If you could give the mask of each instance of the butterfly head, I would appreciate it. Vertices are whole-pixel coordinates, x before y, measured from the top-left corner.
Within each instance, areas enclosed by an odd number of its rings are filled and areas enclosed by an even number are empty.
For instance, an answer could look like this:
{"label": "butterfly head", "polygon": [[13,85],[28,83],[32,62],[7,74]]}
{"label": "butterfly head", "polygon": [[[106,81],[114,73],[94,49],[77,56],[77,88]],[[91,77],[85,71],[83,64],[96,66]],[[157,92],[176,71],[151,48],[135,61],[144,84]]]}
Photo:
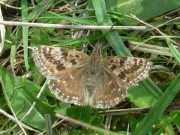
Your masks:
{"label": "butterfly head", "polygon": [[94,49],[91,55],[91,56],[95,61],[95,59],[99,59],[101,55],[101,45],[100,44],[96,44]]}
{"label": "butterfly head", "polygon": [[90,64],[92,68],[96,68],[100,65],[101,61],[100,63],[101,55],[101,45],[100,44],[96,44],[94,49],[90,57],[89,58],[89,66]]}

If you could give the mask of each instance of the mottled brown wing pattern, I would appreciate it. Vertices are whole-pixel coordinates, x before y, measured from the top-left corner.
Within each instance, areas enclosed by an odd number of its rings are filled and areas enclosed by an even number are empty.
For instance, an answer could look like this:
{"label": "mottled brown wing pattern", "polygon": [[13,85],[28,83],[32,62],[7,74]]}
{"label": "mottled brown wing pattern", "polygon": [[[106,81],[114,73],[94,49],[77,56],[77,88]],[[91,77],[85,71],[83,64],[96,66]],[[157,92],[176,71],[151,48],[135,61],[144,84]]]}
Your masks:
{"label": "mottled brown wing pattern", "polygon": [[75,104],[76,105],[83,105],[84,95],[83,90],[84,92],[84,81],[83,83],[84,78],[81,72],[82,72],[80,68],[78,68],[62,74],[60,75],[62,76],[56,79],[52,79],[48,81],[48,85],[51,91],[56,97],[57,98],[66,102]]}
{"label": "mottled brown wing pattern", "polygon": [[152,62],[148,61],[147,60],[143,58],[131,57],[120,57],[122,58],[117,57],[113,56],[115,57],[110,57],[106,59],[105,60],[105,66],[107,71],[113,74],[126,82],[126,84],[127,88],[135,86],[139,83],[138,82],[144,79],[149,76],[149,71],[152,65]]}
{"label": "mottled brown wing pattern", "polygon": [[93,107],[98,108],[110,108],[115,106],[121,102],[121,101],[125,100],[126,94],[127,96],[127,91],[126,87],[125,82],[117,77],[116,77],[104,70],[104,75],[100,78],[97,79],[102,79],[102,82],[99,87],[95,92],[94,97],[94,103]]}
{"label": "mottled brown wing pattern", "polygon": [[96,48],[90,57],[89,57],[84,53],[78,51],[55,47],[40,46],[38,47],[33,47],[32,52],[34,60],[38,68],[39,68],[43,75],[47,77],[48,81],[48,85],[52,93],[54,93],[58,99],[71,103],[78,105],[89,105],[96,108],[108,108],[116,106],[120,102],[124,100],[127,94],[127,89],[136,85],[142,80],[148,76],[150,68],[152,63],[142,58],[124,57],[120,57],[114,56],[112,57],[102,58],[100,54],[95,52],[100,52]]}
{"label": "mottled brown wing pattern", "polygon": [[51,90],[52,93],[59,99],[66,102],[75,104],[76,105],[88,105],[95,108],[108,108],[116,106],[119,102],[123,101],[126,95],[127,91],[125,85],[123,84],[124,82],[119,79],[114,77],[110,74],[105,71],[93,82],[91,83],[96,83],[94,89],[92,93],[89,93],[87,86],[87,74],[84,74],[84,67],[80,67],[71,71],[61,75],[62,77],[55,79],[53,79],[49,80],[48,85]]}
{"label": "mottled brown wing pattern", "polygon": [[143,58],[125,57],[119,57],[113,56],[115,57],[109,57],[104,59],[104,69],[105,75],[102,77],[103,81],[102,86],[101,88],[100,86],[98,90],[96,90],[94,98],[95,102],[94,107],[99,108],[110,108],[115,106],[125,99],[126,95],[127,97],[127,92],[128,88],[132,87],[138,84],[138,82],[148,77],[149,71],[152,64],[152,63]]}
{"label": "mottled brown wing pattern", "polygon": [[64,48],[55,47],[43,46],[39,46],[37,47],[33,47],[32,50],[32,55],[36,65],[39,68],[43,75],[47,77],[48,78],[55,78],[59,76],[62,72],[67,72],[67,70],[75,69],[76,68],[82,66],[85,62],[88,56],[84,53],[79,51],[71,50]]}

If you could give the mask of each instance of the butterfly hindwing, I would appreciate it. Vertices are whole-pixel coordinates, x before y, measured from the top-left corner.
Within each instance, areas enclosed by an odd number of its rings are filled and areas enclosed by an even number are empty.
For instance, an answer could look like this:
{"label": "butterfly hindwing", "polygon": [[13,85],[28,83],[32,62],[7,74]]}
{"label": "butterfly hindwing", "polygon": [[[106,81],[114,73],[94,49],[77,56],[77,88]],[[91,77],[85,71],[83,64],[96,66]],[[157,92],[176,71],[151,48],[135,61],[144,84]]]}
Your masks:
{"label": "butterfly hindwing", "polygon": [[101,82],[103,83],[100,83],[98,88],[95,92],[94,97],[94,107],[97,108],[110,108],[115,106],[125,99],[127,92],[126,85],[123,84],[125,84],[124,81],[118,78],[117,78],[104,70],[104,76],[97,78],[102,80]]}
{"label": "butterfly hindwing", "polygon": [[66,102],[71,103],[78,105],[83,105],[84,93],[84,83],[81,81],[83,81],[83,77],[84,76],[80,77],[82,73],[81,68],[77,68],[65,73],[62,73],[60,77],[56,79],[52,79],[48,80],[48,85],[51,91],[57,98]]}
{"label": "butterfly hindwing", "polygon": [[108,108],[116,106],[119,102],[123,101],[126,96],[127,90],[124,86],[126,86],[122,84],[125,83],[119,79],[117,84],[117,78],[112,78],[114,77],[110,75],[112,74],[106,73],[106,72],[97,78],[96,82],[92,83],[92,93],[88,91],[88,86],[87,78],[88,78],[87,74],[84,74],[84,67],[80,67],[80,68],[75,69],[65,73],[60,75],[62,76],[56,79],[49,80],[48,84],[51,91],[57,98],[66,102],[71,103],[78,105],[88,105],[95,108]]}

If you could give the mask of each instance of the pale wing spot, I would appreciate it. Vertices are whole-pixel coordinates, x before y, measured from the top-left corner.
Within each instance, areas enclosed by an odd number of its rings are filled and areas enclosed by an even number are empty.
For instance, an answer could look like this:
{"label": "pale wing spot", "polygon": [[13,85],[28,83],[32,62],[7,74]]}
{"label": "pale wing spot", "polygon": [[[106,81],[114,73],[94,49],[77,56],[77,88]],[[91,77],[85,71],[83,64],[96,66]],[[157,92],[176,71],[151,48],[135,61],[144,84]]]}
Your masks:
{"label": "pale wing spot", "polygon": [[118,99],[120,98],[115,98],[114,100],[116,104],[118,104],[120,100]]}
{"label": "pale wing spot", "polygon": [[70,77],[69,75],[70,79],[74,80],[74,78],[71,74]]}
{"label": "pale wing spot", "polygon": [[37,51],[36,49],[38,56],[39,54],[39,57],[43,62],[45,59],[44,53],[41,52],[43,52],[43,48],[40,48],[40,51],[37,47]]}
{"label": "pale wing spot", "polygon": [[52,83],[52,87],[56,86],[54,85],[56,84]]}
{"label": "pale wing spot", "polygon": [[119,68],[118,70],[117,68],[113,70],[114,73],[117,77],[119,74]]}
{"label": "pale wing spot", "polygon": [[51,51],[51,55],[52,55],[54,59],[59,60],[61,60],[64,56],[63,57],[62,53],[59,48],[55,48]]}
{"label": "pale wing spot", "polygon": [[66,81],[63,80],[62,83],[65,84],[66,84]]}
{"label": "pale wing spot", "polygon": [[137,65],[141,64],[140,63],[140,59],[137,59]]}
{"label": "pale wing spot", "polygon": [[112,80],[108,82],[108,86],[110,86],[112,84]]}
{"label": "pale wing spot", "polygon": [[46,50],[48,53],[50,50],[50,48],[47,47]]}
{"label": "pale wing spot", "polygon": [[125,69],[128,70],[126,69],[131,69],[132,67],[132,62],[135,62],[131,59],[133,58],[128,57],[126,61],[125,62]]}
{"label": "pale wing spot", "polygon": [[66,68],[71,68],[72,67],[72,63],[70,62],[65,62],[64,64]]}
{"label": "pale wing spot", "polygon": [[62,91],[58,88],[56,88],[55,91]]}

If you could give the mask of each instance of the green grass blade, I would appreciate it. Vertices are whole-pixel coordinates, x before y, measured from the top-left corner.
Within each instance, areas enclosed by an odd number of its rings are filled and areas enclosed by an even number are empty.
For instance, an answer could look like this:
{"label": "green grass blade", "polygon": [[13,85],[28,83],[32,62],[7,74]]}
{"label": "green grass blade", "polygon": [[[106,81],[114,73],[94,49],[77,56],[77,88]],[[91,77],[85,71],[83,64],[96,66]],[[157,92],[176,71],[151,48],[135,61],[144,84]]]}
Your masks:
{"label": "green grass blade", "polygon": [[12,45],[11,47],[10,60],[11,67],[14,72],[14,64],[16,53],[16,45]]}
{"label": "green grass blade", "polygon": [[54,0],[49,0],[45,1],[42,1],[34,7],[34,8],[28,15],[28,20],[34,20],[38,18],[44,11],[45,13],[47,9],[51,7],[53,7]]}
{"label": "green grass blade", "polygon": [[171,41],[167,39],[167,43],[173,56],[174,56],[178,63],[179,65],[180,63],[180,53],[174,46]]}
{"label": "green grass blade", "polygon": [[179,92],[180,88],[180,75],[178,75],[172,82],[162,95],[159,100],[146,116],[135,130],[133,134],[134,135],[145,135],[149,130],[152,126],[159,118],[163,113],[165,110],[175,97],[178,92]]}
{"label": "green grass blade", "polygon": [[[146,89],[148,89],[153,93],[155,97],[159,99],[159,98],[162,94],[162,92],[159,88],[152,80],[148,78],[149,79],[147,79],[143,82],[142,83]],[[152,88],[157,92],[155,92],[150,88]]]}
{"label": "green grass blade", "polygon": [[163,132],[165,131],[168,135],[176,135],[175,131],[174,130],[173,124],[172,124],[175,119],[178,119],[177,115],[173,115],[175,116],[162,116],[161,119],[160,127],[162,127],[155,133],[153,134],[155,135],[159,135]]}
{"label": "green grass blade", "polygon": [[[29,69],[28,56],[28,26],[22,26],[22,30],[23,44],[24,55],[24,59],[26,71],[30,70]],[[27,22],[28,18],[28,11],[27,0],[21,0],[22,13],[21,11],[22,15],[22,20],[23,22]]]}

